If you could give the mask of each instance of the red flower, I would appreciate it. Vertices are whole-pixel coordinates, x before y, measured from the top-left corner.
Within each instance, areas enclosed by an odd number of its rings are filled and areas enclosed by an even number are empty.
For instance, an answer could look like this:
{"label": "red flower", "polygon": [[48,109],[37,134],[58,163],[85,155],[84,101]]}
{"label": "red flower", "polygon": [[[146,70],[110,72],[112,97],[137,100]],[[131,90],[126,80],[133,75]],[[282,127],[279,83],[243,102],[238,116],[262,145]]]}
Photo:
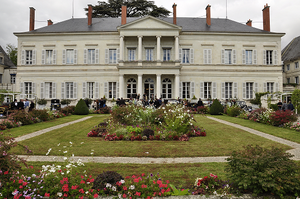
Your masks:
{"label": "red flower", "polygon": [[33,169],[33,166],[28,166],[32,169]]}
{"label": "red flower", "polygon": [[97,192],[95,195],[94,193],[94,198],[97,198],[98,196]]}
{"label": "red flower", "polygon": [[141,185],[142,188],[147,188],[147,185]]}
{"label": "red flower", "polygon": [[123,194],[123,198],[126,198],[126,194]]}
{"label": "red flower", "polygon": [[169,184],[169,180],[166,180],[166,183]]}
{"label": "red flower", "polygon": [[78,187],[78,185],[72,185],[71,189],[77,189]]}
{"label": "red flower", "polygon": [[157,184],[162,184],[162,181],[161,180],[157,180]]}
{"label": "red flower", "polygon": [[80,193],[84,193],[84,190],[82,189],[79,190]]}
{"label": "red flower", "polygon": [[5,171],[4,174],[8,174],[9,173],[9,169],[8,171]]}
{"label": "red flower", "polygon": [[82,179],[80,183],[82,184],[85,184],[85,181],[83,180]]}
{"label": "red flower", "polygon": [[31,199],[31,196],[26,196],[25,199]]}
{"label": "red flower", "polygon": [[130,177],[131,176],[126,176],[125,179],[129,179]]}
{"label": "red flower", "polygon": [[23,182],[23,186],[26,186],[28,183],[27,182]]}
{"label": "red flower", "polygon": [[94,182],[94,179],[91,179],[90,181],[91,183]]}
{"label": "red flower", "polygon": [[142,173],[142,176],[145,176],[145,173]]}
{"label": "red flower", "polygon": [[46,197],[50,197],[50,193],[45,193],[44,197],[45,196]]}
{"label": "red flower", "polygon": [[136,178],[136,176],[134,175],[132,175],[132,178]]}
{"label": "red flower", "polygon": [[126,192],[127,188],[126,186],[125,186],[123,186],[123,190],[125,190]]}
{"label": "red flower", "polygon": [[139,182],[139,178],[135,178],[137,179],[134,179],[134,182],[138,183]]}
{"label": "red flower", "polygon": [[65,192],[64,195],[64,197],[67,197],[68,196]]}
{"label": "red flower", "polygon": [[156,184],[155,180],[153,180],[153,184]]}
{"label": "red flower", "polygon": [[82,180],[84,177],[85,176],[81,176]]}
{"label": "red flower", "polygon": [[24,187],[22,185],[18,187],[21,189]]}
{"label": "red flower", "polygon": [[23,179],[20,179],[19,182],[20,184],[23,183]]}
{"label": "red flower", "polygon": [[134,195],[140,196],[141,194],[141,192],[136,192],[136,194]]}
{"label": "red flower", "polygon": [[170,188],[169,187],[166,191],[166,192],[170,192]]}

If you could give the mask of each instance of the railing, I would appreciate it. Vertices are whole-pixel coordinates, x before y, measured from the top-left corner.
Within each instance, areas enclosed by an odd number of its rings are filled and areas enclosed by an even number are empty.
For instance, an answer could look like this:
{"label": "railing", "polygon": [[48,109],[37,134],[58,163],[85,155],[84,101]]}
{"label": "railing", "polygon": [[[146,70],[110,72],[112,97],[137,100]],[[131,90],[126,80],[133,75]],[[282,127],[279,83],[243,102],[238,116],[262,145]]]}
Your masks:
{"label": "railing", "polygon": [[0,83],[0,90],[17,91],[16,90],[16,88],[15,84],[5,83]]}

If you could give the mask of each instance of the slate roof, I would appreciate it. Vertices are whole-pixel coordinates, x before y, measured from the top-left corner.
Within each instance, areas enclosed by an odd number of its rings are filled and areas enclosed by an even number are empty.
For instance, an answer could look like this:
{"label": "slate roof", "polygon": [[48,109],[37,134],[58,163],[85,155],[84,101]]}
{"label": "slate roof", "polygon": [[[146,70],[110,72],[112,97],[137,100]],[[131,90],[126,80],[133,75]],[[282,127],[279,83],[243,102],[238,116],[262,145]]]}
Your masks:
{"label": "slate roof", "polygon": [[1,52],[4,56],[4,64],[2,65],[7,66],[4,68],[17,68],[10,59],[9,57],[1,46],[0,47],[0,54]]}
{"label": "slate roof", "polygon": [[[121,18],[92,18],[92,26],[88,27],[88,18],[74,18],[65,21],[31,31],[32,32],[23,32],[26,33],[58,33],[81,32],[89,32],[93,31],[98,32],[116,32],[118,27],[121,26]],[[183,32],[187,31],[198,32],[211,32],[248,33],[261,33],[272,34],[272,32],[266,31],[252,27],[227,19],[211,18],[211,25],[209,28],[206,24],[206,18],[195,18],[177,17],[177,25],[182,27]],[[160,19],[173,24],[173,18],[171,17],[169,18],[160,18]],[[127,23],[132,22],[141,18],[127,18]]]}
{"label": "slate roof", "polygon": [[300,36],[299,36],[295,38],[281,51],[282,61],[285,62],[290,62],[295,61],[299,59],[300,59]]}

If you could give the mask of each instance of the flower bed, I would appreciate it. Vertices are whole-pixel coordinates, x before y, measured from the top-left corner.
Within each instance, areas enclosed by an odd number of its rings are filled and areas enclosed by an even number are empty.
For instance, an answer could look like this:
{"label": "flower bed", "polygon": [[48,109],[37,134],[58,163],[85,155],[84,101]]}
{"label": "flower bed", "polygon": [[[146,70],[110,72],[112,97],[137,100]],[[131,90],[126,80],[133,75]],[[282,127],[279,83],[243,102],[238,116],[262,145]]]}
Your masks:
{"label": "flower bed", "polygon": [[206,133],[204,129],[194,125],[193,122],[195,121],[189,109],[185,109],[182,105],[169,105],[161,107],[157,109],[139,107],[139,106],[130,105],[128,106],[115,107],[112,111],[110,117],[106,123],[101,123],[93,128],[88,134],[88,137],[103,137],[104,140],[111,141],[123,140],[132,141],[136,140],[140,141],[153,140],[165,140],[163,141],[171,140],[188,141],[190,137],[199,136],[206,136]]}

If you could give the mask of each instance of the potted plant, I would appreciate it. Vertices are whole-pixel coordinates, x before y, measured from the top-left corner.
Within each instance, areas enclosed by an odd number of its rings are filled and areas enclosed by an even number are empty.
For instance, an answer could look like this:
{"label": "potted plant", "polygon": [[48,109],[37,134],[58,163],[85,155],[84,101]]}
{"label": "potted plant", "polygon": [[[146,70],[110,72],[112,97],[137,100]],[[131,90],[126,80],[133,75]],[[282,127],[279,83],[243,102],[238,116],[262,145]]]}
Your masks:
{"label": "potted plant", "polygon": [[190,103],[197,103],[198,102],[196,97],[195,96],[194,94],[193,98],[192,98]]}
{"label": "potted plant", "polygon": [[37,102],[38,106],[39,104],[38,109],[44,109],[46,107],[47,101],[46,99],[38,99]]}
{"label": "potted plant", "polygon": [[61,108],[63,108],[67,106],[71,103],[71,100],[69,99],[62,99],[61,102]]}

